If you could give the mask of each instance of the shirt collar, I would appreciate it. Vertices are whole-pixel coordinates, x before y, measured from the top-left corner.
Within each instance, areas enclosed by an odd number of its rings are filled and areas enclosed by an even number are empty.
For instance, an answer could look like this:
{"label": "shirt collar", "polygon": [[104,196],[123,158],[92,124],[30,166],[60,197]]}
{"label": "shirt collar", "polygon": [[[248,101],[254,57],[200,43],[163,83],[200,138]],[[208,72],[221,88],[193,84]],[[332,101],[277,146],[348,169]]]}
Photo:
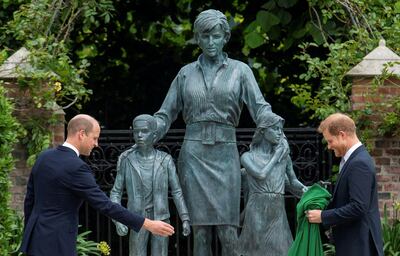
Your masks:
{"label": "shirt collar", "polygon": [[356,149],[362,145],[362,144],[363,143],[359,142],[355,144],[346,152],[346,153],[343,157],[344,161],[346,162],[351,155]]}
{"label": "shirt collar", "polygon": [[[222,53],[223,57],[223,61],[221,65],[222,67],[222,65],[227,66],[228,64],[228,57],[227,53],[224,52]],[[204,58],[202,53],[198,58],[196,64],[197,67],[199,67],[197,68],[202,67],[202,63],[203,61],[202,59]]]}
{"label": "shirt collar", "polygon": [[76,153],[79,158],[79,152],[77,148],[71,144],[67,142],[64,142],[62,145],[71,149]]}

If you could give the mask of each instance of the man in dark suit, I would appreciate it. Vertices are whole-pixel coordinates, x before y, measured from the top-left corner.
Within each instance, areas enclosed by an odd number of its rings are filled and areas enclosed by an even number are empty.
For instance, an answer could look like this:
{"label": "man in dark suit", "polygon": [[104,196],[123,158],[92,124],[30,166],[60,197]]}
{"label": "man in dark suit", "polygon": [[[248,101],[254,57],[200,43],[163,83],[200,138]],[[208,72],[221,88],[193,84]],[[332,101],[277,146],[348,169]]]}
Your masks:
{"label": "man in dark suit", "polygon": [[56,148],[47,150],[41,153],[32,169],[28,184],[24,206],[25,224],[23,239],[20,250],[28,255],[39,256],[69,256],[76,255],[76,242],[78,230],[78,211],[84,199],[95,209],[101,213],[122,223],[137,232],[143,228],[157,235],[166,236],[172,235],[174,231],[173,226],[161,221],[154,221],[132,213],[118,204],[112,202],[99,188],[89,167],[84,161],[79,158],[79,154],[88,156],[92,149],[97,146],[100,132],[100,127],[98,123],[93,117],[80,114],[71,119],[67,128],[67,139],[63,145]]}
{"label": "man in dark suit", "polygon": [[356,134],[356,127],[354,121],[346,115],[340,113],[336,113],[329,116],[321,123],[318,130],[322,133],[327,143],[329,149],[333,150],[336,156],[342,158],[339,170],[339,175],[335,187],[332,200],[326,210],[310,210],[305,213],[310,223],[322,223],[324,227],[331,228],[337,256],[351,255],[352,256],[369,256],[376,255],[383,256],[383,246],[380,217],[377,193],[377,186],[374,162],[364,146],[360,142]]}

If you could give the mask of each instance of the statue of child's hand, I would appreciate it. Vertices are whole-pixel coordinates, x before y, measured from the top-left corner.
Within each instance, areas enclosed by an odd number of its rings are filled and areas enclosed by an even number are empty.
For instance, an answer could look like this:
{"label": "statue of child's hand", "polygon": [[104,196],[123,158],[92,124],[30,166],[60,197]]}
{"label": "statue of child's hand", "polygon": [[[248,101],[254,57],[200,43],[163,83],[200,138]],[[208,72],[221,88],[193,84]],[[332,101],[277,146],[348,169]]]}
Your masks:
{"label": "statue of child's hand", "polygon": [[283,159],[287,157],[289,154],[289,150],[290,150],[288,142],[286,138],[282,138],[277,148],[277,153],[279,154],[278,161],[279,162]]}
{"label": "statue of child's hand", "polygon": [[124,236],[128,234],[128,227],[121,223],[116,223],[116,230],[118,235],[120,236]]}
{"label": "statue of child's hand", "polygon": [[183,234],[184,236],[188,236],[191,232],[190,225],[188,220],[184,220],[186,221],[183,221]]}

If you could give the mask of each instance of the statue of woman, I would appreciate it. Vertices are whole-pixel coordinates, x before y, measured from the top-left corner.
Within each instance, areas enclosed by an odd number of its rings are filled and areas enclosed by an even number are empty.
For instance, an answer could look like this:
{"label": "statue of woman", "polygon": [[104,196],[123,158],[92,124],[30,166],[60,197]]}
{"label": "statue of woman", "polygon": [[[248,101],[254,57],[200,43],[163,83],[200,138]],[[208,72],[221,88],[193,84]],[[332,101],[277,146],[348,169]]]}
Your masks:
{"label": "statue of woman", "polygon": [[240,255],[253,256],[278,256],[287,255],[289,249],[293,241],[285,210],[285,198],[284,200],[285,189],[289,190],[297,196],[300,196],[307,188],[296,178],[289,153],[279,146],[282,140],[286,139],[283,132],[283,126],[284,120],[279,116],[269,111],[263,111],[259,116],[258,125],[254,135],[253,140],[250,146],[250,151],[244,153],[241,158],[241,163],[247,174],[248,197],[244,212],[244,220],[242,230],[239,239],[237,251]]}
{"label": "statue of woman", "polygon": [[[178,161],[178,173],[191,220],[194,238],[194,256],[206,256],[211,255],[212,232],[215,228],[221,244],[223,256],[232,256],[234,248],[237,242],[237,229],[239,225],[240,203],[240,182],[241,178],[239,154],[237,149],[235,128],[238,124],[243,105],[246,105],[253,120],[257,120],[259,114],[263,111],[271,112],[271,107],[264,99],[250,67],[243,62],[229,58],[223,50],[231,35],[229,26],[226,16],[219,11],[210,9],[200,13],[194,23],[194,37],[202,52],[197,60],[182,67],[172,83],[160,110],[154,115],[157,120],[158,135],[162,137],[168,130],[171,124],[181,112],[186,125],[185,135]],[[283,142],[280,146],[288,150],[287,142]]]}

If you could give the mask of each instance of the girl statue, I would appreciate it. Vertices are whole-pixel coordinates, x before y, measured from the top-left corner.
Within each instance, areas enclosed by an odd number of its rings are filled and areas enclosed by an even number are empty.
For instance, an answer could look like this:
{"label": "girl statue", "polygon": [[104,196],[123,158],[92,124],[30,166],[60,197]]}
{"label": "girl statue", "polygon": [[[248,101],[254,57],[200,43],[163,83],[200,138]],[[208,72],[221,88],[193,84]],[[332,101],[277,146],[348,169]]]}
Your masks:
{"label": "girl statue", "polygon": [[307,188],[296,178],[288,150],[282,147],[278,147],[282,140],[286,139],[283,132],[284,119],[277,115],[269,111],[263,111],[258,117],[258,124],[250,147],[250,151],[244,153],[241,157],[241,163],[245,170],[248,189],[247,194],[243,225],[239,240],[237,251],[240,255],[253,256],[278,256],[287,255],[289,249],[293,241],[285,210],[285,198],[284,200],[285,189],[290,191],[297,196],[301,196]]}

